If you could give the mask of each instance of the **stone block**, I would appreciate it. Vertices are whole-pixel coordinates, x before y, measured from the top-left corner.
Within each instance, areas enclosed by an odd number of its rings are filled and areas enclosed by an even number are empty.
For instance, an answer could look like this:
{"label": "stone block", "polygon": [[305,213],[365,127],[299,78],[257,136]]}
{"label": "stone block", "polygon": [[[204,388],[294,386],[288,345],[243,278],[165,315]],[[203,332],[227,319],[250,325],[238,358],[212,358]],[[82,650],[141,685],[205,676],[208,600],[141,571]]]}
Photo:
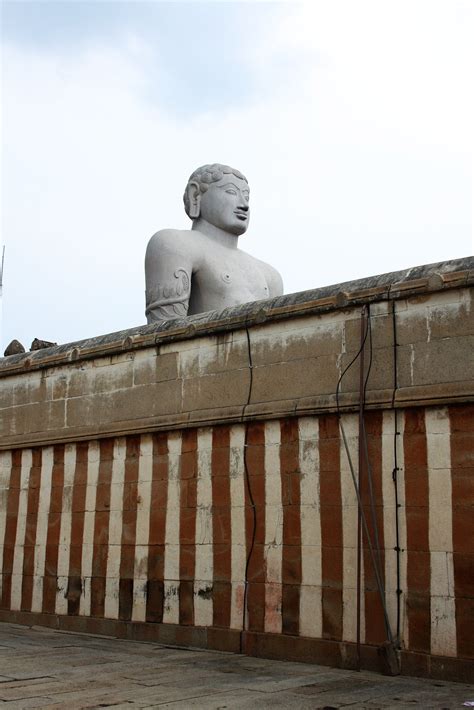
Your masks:
{"label": "stone block", "polygon": [[253,367],[253,381],[251,403],[266,402],[330,393],[335,391],[339,374],[336,354],[313,358],[296,360]]}
{"label": "stone block", "polygon": [[[373,349],[382,348],[393,347],[393,323],[391,313],[387,314],[375,315],[371,314],[370,322],[372,345]],[[344,348],[346,352],[353,351],[355,353],[359,350],[361,343],[361,322],[360,317],[356,319],[353,318],[345,322],[344,329]],[[369,334],[366,342],[368,350],[369,340]]]}
{"label": "stone block", "polygon": [[14,378],[5,378],[2,383],[0,387],[0,410],[5,410],[5,409],[13,407],[15,403],[14,400],[14,386],[13,382]]}
{"label": "stone block", "polygon": [[183,380],[183,389],[182,412],[194,412],[203,409],[217,409],[221,407],[237,405],[245,405],[247,401],[250,382],[250,373],[248,368],[210,375],[191,378]]}
{"label": "stone block", "polygon": [[49,384],[48,385],[48,390],[51,394],[51,399],[62,399],[67,396],[68,380],[68,372],[66,368],[54,368],[48,375]]}
{"label": "stone block", "polygon": [[13,386],[14,400],[14,404],[18,406],[34,403],[42,402],[48,399],[48,394],[47,379],[44,372],[33,372],[26,375],[26,376],[14,378]]}
{"label": "stone block", "polygon": [[181,397],[181,380],[170,380],[163,382],[158,382],[154,385],[134,387],[132,391],[126,390],[122,390],[117,396],[117,403],[124,415],[123,419],[143,417],[144,418],[176,413],[180,411]]}
{"label": "stone block", "polygon": [[150,418],[162,414],[175,413],[179,411],[181,392],[180,382],[171,380],[153,385],[144,385],[117,391],[67,399],[67,426],[70,428],[86,426],[100,432],[103,425],[129,421],[132,425],[133,420]]}
{"label": "stone block", "polygon": [[343,346],[343,322],[341,318],[333,319],[327,315],[300,319],[253,328],[250,333],[252,360],[254,366],[259,366],[296,360],[339,354]]}
{"label": "stone block", "polygon": [[63,401],[59,400],[54,402],[39,402],[18,406],[11,407],[2,411],[1,422],[1,430],[2,436],[8,437],[12,436],[19,437],[27,436],[39,432],[64,429],[65,423],[65,418],[64,413],[65,405]]}
{"label": "stone block", "polygon": [[249,361],[247,336],[237,334],[234,340],[228,338],[228,333],[211,339],[207,338],[196,342],[196,347],[179,352],[179,376],[185,378],[193,378],[223,372],[246,368]]}
{"label": "stone block", "polygon": [[70,398],[83,396],[89,394],[112,391],[132,387],[133,383],[133,362],[129,360],[112,365],[108,363],[105,366],[100,359],[79,367],[78,364],[70,373],[67,384],[67,397]]}
{"label": "stone block", "polygon": [[[446,292],[414,297],[405,302],[396,302],[397,342],[400,346],[418,342],[429,342],[430,340],[456,336],[468,335],[473,333],[473,321],[471,313],[471,293],[467,290],[452,290]],[[402,304],[406,304],[405,309]]]}
{"label": "stone block", "polygon": [[472,304],[470,302],[461,302],[453,304],[448,308],[436,307],[429,308],[428,315],[428,328],[430,340],[459,336],[474,335],[474,318],[472,312]]}
{"label": "stone block", "polygon": [[420,386],[447,383],[462,382],[472,380],[472,354],[474,350],[474,336],[461,336],[426,342],[414,342],[405,346],[397,347],[398,379],[399,387]]}
{"label": "stone block", "polygon": [[133,381],[134,385],[144,385],[176,379],[178,376],[178,354],[174,352],[158,354],[153,350],[148,348],[145,351],[137,353],[134,361],[133,376]]}
{"label": "stone block", "polygon": [[[368,373],[367,388],[367,392],[378,390],[388,390],[394,387],[394,375],[393,371],[394,363],[393,347],[373,348],[370,369],[369,373],[370,352],[367,347],[364,357],[364,378]],[[359,392],[360,384],[360,360],[358,357],[345,373],[341,381],[340,390],[341,393],[352,392]],[[357,350],[342,354],[340,362],[340,372],[344,372],[345,368],[349,365],[357,354]]]}

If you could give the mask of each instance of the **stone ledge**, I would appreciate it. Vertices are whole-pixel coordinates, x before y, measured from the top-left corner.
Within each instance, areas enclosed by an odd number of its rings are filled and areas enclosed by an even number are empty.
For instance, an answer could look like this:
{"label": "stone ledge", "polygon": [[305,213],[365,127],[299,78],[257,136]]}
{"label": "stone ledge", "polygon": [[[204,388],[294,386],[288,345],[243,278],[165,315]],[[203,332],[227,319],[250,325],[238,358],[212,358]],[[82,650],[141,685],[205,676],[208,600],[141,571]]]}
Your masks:
{"label": "stone ledge", "polygon": [[[338,410],[335,395],[326,395],[302,399],[286,400],[278,400],[240,406],[220,407],[189,412],[177,413],[111,423],[102,422],[100,426],[94,425],[79,426],[68,429],[54,429],[26,434],[3,436],[0,445],[0,451],[21,448],[80,442],[106,438],[163,431],[181,430],[196,427],[237,424],[253,421],[265,421],[282,418],[336,414],[340,412],[347,413],[360,411],[358,393],[348,393],[341,395]],[[468,403],[474,401],[474,380],[469,382],[444,384],[415,388],[405,388],[396,392],[394,401],[392,390],[373,391],[368,394],[365,407],[366,411],[377,409],[387,410],[392,408],[397,409],[442,405],[450,405]]]}
{"label": "stone ledge", "polygon": [[249,303],[219,311],[213,311],[180,319],[173,319],[28,353],[0,358],[0,377],[98,357],[118,354],[146,347],[159,346],[168,342],[245,328],[249,326],[297,316],[332,311],[375,301],[394,300],[422,294],[474,285],[474,257],[465,257],[453,260],[415,267],[408,269],[281,296],[277,298]]}

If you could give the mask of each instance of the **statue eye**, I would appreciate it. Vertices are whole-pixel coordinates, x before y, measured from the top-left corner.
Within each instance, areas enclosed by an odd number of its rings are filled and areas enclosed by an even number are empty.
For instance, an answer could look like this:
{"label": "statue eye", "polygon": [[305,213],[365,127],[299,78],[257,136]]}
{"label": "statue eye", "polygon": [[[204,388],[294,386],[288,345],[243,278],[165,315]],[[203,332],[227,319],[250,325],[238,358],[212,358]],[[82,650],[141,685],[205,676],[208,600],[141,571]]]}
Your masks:
{"label": "statue eye", "polygon": [[230,194],[235,195],[237,194],[235,190],[231,189],[227,189],[226,192],[226,193]]}

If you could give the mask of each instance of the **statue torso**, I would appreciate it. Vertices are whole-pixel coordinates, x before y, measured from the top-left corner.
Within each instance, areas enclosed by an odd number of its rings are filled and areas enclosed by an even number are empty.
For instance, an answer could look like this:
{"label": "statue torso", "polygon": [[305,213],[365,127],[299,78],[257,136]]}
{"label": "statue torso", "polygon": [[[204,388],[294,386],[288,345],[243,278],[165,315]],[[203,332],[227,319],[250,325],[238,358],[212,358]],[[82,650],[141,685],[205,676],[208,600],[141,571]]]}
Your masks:
{"label": "statue torso", "polygon": [[238,249],[234,249],[210,243],[204,235],[195,231],[190,234],[190,240],[195,240],[193,247],[193,252],[195,256],[191,287],[191,295],[188,314],[200,313],[205,311],[219,309],[252,301],[268,298],[270,294],[265,272],[265,266],[252,256]]}
{"label": "statue torso", "polygon": [[[219,243],[197,230],[163,230],[150,239],[145,262],[148,321],[218,310],[252,301],[269,298],[282,292],[280,277],[272,267],[235,247]],[[278,283],[275,287],[275,274]]]}

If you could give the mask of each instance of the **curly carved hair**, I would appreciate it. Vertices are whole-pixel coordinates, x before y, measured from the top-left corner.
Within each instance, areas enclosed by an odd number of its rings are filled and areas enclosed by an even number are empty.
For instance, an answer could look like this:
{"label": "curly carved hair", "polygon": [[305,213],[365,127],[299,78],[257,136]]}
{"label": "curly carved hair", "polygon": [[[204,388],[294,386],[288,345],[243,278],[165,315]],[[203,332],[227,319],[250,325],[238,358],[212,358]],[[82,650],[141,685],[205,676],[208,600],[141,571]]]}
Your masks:
{"label": "curly carved hair", "polygon": [[189,184],[192,182],[196,182],[199,186],[200,192],[205,193],[211,183],[218,182],[227,174],[231,174],[248,183],[247,178],[239,171],[226,165],[220,164],[203,165],[194,171],[189,178],[183,197],[186,214],[190,217],[190,202],[187,194]]}

